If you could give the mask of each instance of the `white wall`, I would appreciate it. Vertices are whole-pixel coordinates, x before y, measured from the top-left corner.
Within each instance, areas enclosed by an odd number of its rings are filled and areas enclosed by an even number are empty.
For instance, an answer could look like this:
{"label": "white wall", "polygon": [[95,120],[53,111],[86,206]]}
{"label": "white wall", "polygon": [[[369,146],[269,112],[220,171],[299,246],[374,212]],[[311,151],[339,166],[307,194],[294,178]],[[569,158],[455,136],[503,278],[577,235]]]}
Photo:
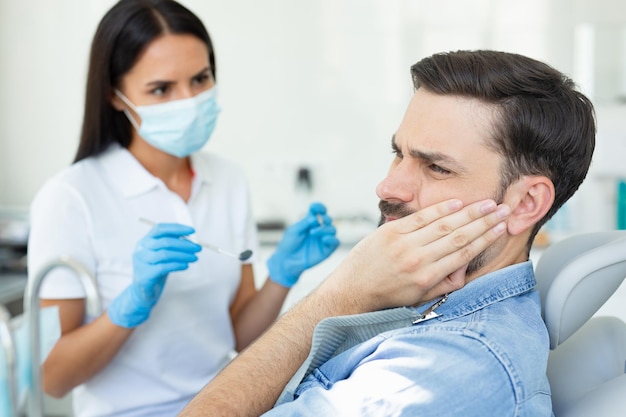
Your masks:
{"label": "white wall", "polygon": [[[465,48],[492,48],[522,53],[548,62],[567,73],[574,74],[574,26],[589,15],[600,22],[607,16],[626,15],[626,3],[615,0],[594,1],[536,0],[517,2],[506,0],[303,0],[183,0],[205,23],[214,40],[217,57],[219,93],[223,109],[217,129],[206,149],[230,156],[244,167],[252,183],[257,218],[292,218],[296,205],[294,190],[296,168],[302,164],[313,168],[315,192],[311,197],[326,202],[336,216],[377,215],[374,187],[384,175],[391,159],[389,139],[399,123],[412,90],[408,67],[424,56],[437,51]],[[84,83],[90,39],[101,16],[113,4],[113,0],[0,0],[0,207],[26,207],[44,180],[71,162],[77,144],[82,114]],[[597,221],[588,227],[610,227],[608,221]],[[585,219],[592,208],[578,203]],[[602,199],[602,209],[606,211],[607,203]]]}

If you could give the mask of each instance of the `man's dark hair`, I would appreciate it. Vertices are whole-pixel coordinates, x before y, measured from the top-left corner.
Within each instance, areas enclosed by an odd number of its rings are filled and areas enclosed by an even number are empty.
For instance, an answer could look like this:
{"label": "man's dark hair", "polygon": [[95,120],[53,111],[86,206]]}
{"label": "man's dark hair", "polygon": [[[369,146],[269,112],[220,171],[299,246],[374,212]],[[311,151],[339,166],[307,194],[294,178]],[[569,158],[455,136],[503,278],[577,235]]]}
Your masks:
{"label": "man's dark hair", "polygon": [[472,51],[461,51],[436,54],[420,61],[410,68],[415,88],[422,88],[437,94],[470,97],[495,106],[497,121],[488,144],[505,158],[501,171],[501,191],[505,190],[515,181],[525,175],[542,175],[551,179],[555,187],[555,201],[548,213],[534,228],[528,243],[529,248],[537,232],[576,191],[587,175],[595,145],[595,118],[593,106],[589,99],[579,92],[571,79],[545,63],[517,54],[485,50]]}

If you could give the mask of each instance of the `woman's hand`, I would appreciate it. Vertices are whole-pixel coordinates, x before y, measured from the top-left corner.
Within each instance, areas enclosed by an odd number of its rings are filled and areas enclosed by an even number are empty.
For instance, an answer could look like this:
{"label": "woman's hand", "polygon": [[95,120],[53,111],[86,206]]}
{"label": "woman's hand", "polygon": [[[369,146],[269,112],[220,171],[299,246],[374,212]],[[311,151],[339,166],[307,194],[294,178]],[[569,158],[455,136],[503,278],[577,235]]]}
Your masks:
{"label": "woman's hand", "polygon": [[197,261],[196,253],[203,248],[185,237],[194,233],[194,229],[188,226],[171,223],[156,224],[147,235],[139,241],[133,254],[133,280],[130,286],[113,300],[107,311],[110,319],[116,325],[128,328],[135,327],[147,320],[152,309],[160,297],[170,272],[188,269],[188,264]]}
{"label": "woman's hand", "polygon": [[336,229],[332,224],[332,220],[326,213],[326,207],[320,203],[312,203],[306,216],[298,222],[288,228],[279,243],[274,253],[267,262],[268,269],[271,280],[285,287],[290,288],[294,285],[305,270],[316,265],[330,256],[339,245],[339,241],[336,236]]}

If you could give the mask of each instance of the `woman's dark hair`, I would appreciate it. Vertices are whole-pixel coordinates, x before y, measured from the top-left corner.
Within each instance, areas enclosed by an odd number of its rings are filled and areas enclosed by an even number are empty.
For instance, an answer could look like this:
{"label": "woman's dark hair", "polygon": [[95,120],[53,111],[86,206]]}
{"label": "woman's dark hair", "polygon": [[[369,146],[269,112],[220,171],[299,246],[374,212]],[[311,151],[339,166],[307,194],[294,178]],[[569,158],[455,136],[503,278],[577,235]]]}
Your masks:
{"label": "woman's dark hair", "polygon": [[411,71],[415,88],[422,88],[437,94],[471,97],[495,106],[497,120],[488,145],[503,156],[504,161],[501,171],[501,194],[515,181],[525,175],[542,175],[550,179],[555,187],[555,201],[547,214],[534,228],[528,243],[529,248],[537,232],[576,191],[587,175],[595,145],[595,118],[593,106],[589,99],[575,89],[573,81],[549,65],[521,55],[511,53],[484,50],[480,51],[460,51],[433,55],[412,66]]}
{"label": "woman's dark hair", "polygon": [[80,141],[74,162],[100,154],[114,141],[127,148],[130,143],[132,127],[123,113],[116,110],[111,103],[111,97],[122,76],[131,69],[148,44],[158,37],[166,33],[179,34],[189,34],[197,37],[207,45],[211,70],[216,80],[216,68],[213,47],[209,34],[199,18],[182,5],[172,0],[120,0],[106,14],[101,21],[94,36],[91,47],[85,99],[85,107]]}

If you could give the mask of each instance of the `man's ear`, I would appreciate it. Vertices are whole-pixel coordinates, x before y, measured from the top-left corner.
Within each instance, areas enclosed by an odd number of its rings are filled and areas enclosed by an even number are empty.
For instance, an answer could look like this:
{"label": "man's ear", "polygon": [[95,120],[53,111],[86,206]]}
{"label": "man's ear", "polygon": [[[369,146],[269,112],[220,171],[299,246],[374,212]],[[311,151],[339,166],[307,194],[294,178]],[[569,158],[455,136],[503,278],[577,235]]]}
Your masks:
{"label": "man's ear", "polygon": [[530,229],[543,218],[552,206],[555,196],[554,185],[550,179],[544,176],[524,176],[509,187],[506,193],[504,202],[511,207],[511,214],[507,222],[508,233],[511,235],[518,235]]}

